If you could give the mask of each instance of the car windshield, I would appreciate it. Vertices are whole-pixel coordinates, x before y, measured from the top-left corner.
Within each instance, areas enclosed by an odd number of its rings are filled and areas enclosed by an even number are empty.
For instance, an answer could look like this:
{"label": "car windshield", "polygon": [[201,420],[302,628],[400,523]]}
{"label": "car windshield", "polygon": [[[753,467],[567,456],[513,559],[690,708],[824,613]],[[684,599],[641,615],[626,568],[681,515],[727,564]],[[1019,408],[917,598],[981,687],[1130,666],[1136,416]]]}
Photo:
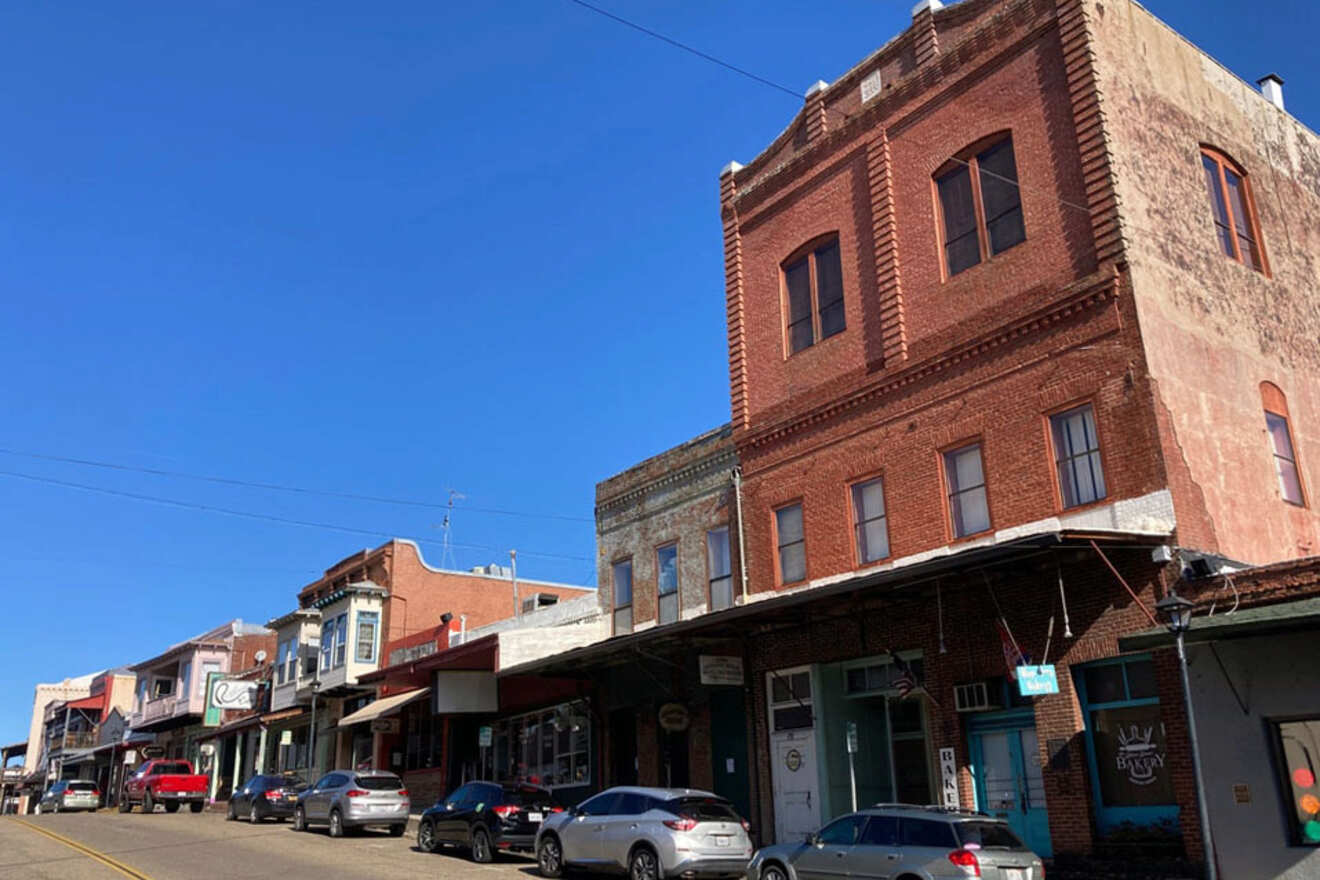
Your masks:
{"label": "car windshield", "polygon": [[961,844],[965,847],[970,846],[986,849],[1019,849],[1025,847],[1006,823],[980,820],[970,820],[954,823]]}
{"label": "car windshield", "polygon": [[664,809],[675,814],[687,815],[699,821],[720,821],[739,822],[740,820],[736,812],[728,801],[710,797],[684,797],[671,800],[664,805]]}
{"label": "car windshield", "polygon": [[522,787],[506,788],[503,793],[504,803],[513,806],[537,806],[550,805],[554,803],[554,799],[549,791],[533,786],[520,786]]}
{"label": "car windshield", "polygon": [[270,777],[269,787],[274,788],[278,788],[300,792],[308,788],[308,784],[300,778],[294,777]]}
{"label": "car windshield", "polygon": [[187,764],[181,763],[160,763],[153,766],[151,773],[154,775],[191,775],[191,770]]}
{"label": "car windshield", "polygon": [[66,789],[68,791],[87,792],[96,791],[96,785],[91,782],[69,782]]}
{"label": "car windshield", "polygon": [[392,775],[358,775],[356,779],[356,784],[365,789],[375,791],[398,790],[403,788],[403,784],[399,777]]}

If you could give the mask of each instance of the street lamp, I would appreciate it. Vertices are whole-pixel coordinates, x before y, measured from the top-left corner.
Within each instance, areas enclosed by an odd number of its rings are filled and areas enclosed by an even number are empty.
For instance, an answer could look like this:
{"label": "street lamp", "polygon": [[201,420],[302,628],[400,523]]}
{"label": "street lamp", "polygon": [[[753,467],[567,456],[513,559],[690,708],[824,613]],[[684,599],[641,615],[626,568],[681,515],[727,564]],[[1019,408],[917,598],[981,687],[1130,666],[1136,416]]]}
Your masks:
{"label": "street lamp", "polygon": [[1190,626],[1193,606],[1192,602],[1172,591],[1167,596],[1156,603],[1156,610],[1166,622],[1166,627],[1175,638],[1179,664],[1193,767],[1202,842],[1206,867],[1205,875],[1208,880],[1217,880],[1213,843],[1204,787],[1185,647],[1184,635]]}

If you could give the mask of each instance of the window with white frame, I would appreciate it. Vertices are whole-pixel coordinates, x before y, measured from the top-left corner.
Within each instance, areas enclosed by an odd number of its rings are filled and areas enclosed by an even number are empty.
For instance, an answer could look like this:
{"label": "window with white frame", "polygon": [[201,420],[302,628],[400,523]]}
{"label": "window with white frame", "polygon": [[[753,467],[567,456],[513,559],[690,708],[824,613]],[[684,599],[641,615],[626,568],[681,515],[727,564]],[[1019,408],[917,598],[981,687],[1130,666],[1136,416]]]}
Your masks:
{"label": "window with white frame", "polygon": [[180,682],[178,692],[182,694],[188,694],[190,685],[192,666],[191,661],[184,661],[180,667]]}
{"label": "window with white frame", "polygon": [[678,576],[677,563],[677,542],[658,548],[656,553],[658,608],[658,623],[665,624],[677,621],[679,612]]}
{"label": "window with white frame", "polygon": [[347,648],[347,613],[342,613],[335,618],[335,646],[334,665],[337,669],[345,664]]}
{"label": "window with white frame", "polygon": [[212,674],[219,674],[221,667],[220,661],[203,661],[197,687],[197,697],[202,698],[206,696],[206,690]]}
{"label": "window with white frame", "polygon": [[808,670],[787,672],[769,672],[770,706],[773,727],[774,731],[808,728],[812,727],[814,723],[811,677]]}
{"label": "window with white frame", "polygon": [[297,633],[288,639],[288,652],[286,658],[286,681],[290,683],[296,682],[299,675],[299,660],[300,646]]}
{"label": "window with white frame", "polygon": [[710,610],[719,610],[733,606],[733,591],[731,571],[730,531],[727,525],[707,531],[708,574],[709,580]]}
{"label": "window with white frame", "polygon": [[1058,476],[1063,506],[1068,508],[1086,504],[1102,499],[1107,496],[1100,456],[1093,408],[1089,403],[1051,416],[1050,421]]}
{"label": "window with white frame", "polygon": [[374,662],[376,658],[376,644],[379,616],[378,612],[370,611],[358,611],[357,616],[357,625],[355,655],[355,660],[359,662]]}
{"label": "window with white frame", "polygon": [[286,681],[286,671],[290,649],[290,642],[286,640],[279,642],[277,652],[277,662],[275,671],[276,677],[276,685],[283,685]]}

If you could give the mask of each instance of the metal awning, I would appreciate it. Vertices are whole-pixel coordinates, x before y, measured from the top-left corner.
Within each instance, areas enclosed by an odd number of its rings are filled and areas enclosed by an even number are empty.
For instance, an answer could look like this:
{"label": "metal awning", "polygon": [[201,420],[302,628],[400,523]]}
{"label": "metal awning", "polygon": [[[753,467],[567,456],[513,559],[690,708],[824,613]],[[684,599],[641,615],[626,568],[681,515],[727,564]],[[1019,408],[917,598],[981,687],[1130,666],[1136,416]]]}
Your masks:
{"label": "metal awning", "polygon": [[[1320,628],[1320,598],[1310,598],[1239,610],[1231,614],[1221,613],[1214,616],[1193,617],[1189,628],[1184,637],[1186,643],[1204,643],[1251,637],[1259,637],[1300,630]],[[1174,645],[1174,636],[1162,627],[1144,631],[1119,639],[1119,651],[1130,652],[1170,647]]]}
{"label": "metal awning", "polygon": [[405,705],[427,696],[431,690],[430,686],[378,699],[370,704],[342,718],[337,726],[343,728],[356,724],[370,721],[393,714],[399,710]]}

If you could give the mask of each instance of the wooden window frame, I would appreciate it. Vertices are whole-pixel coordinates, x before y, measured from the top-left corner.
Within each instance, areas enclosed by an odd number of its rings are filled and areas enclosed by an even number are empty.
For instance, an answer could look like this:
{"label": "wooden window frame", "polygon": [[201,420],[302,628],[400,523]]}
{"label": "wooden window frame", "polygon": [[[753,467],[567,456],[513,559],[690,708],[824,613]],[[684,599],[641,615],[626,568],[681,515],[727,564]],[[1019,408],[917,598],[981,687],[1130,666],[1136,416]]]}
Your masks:
{"label": "wooden window frame", "polygon": [[[1270,271],[1254,197],[1254,187],[1249,177],[1240,164],[1218,149],[1202,144],[1198,154],[1215,162],[1220,196],[1223,201],[1234,254],[1225,256],[1269,278]],[[1254,242],[1259,255],[1260,265],[1258,269],[1245,261],[1241,252],[1235,214],[1230,200],[1225,171],[1227,167],[1240,179],[1243,198],[1243,209],[1249,229],[1250,237]],[[1214,220],[1212,204],[1212,225]],[[1207,193],[1212,199],[1214,194]],[[1222,252],[1222,247],[1217,248]]]}
{"label": "wooden window frame", "polygon": [[[1045,435],[1055,496],[1056,508],[1059,512],[1069,512],[1081,510],[1108,502],[1112,494],[1109,480],[1110,474],[1109,463],[1097,408],[1093,398],[1084,398],[1067,403],[1047,411],[1043,414]],[[1105,494],[1091,501],[1070,506],[1066,505],[1059,470],[1059,451],[1055,442],[1053,423],[1055,417],[1066,414],[1087,406],[1091,408],[1095,431],[1096,451],[1100,458],[1101,477],[1105,487]]]}
{"label": "wooden window frame", "polygon": [[[805,583],[809,580],[807,569],[805,512],[805,506],[801,498],[797,498],[775,505],[771,511],[772,534],[775,548],[774,559],[774,572],[776,586],[780,587]],[[785,581],[782,569],[782,546],[780,542],[778,519],[779,512],[794,506],[800,507],[802,515],[802,537],[799,543],[802,547],[803,563],[803,578],[792,581]]]}
{"label": "wooden window frame", "polygon": [[679,538],[671,538],[653,546],[653,558],[655,562],[655,625],[661,625],[660,608],[661,595],[660,588],[660,564],[659,555],[662,550],[672,547],[674,551],[674,568],[675,576],[673,593],[676,598],[676,614],[673,623],[680,622],[682,613],[681,580],[679,572]]}
{"label": "wooden window frame", "polygon": [[[994,529],[994,519],[988,487],[989,481],[984,439],[980,435],[966,438],[943,447],[937,450],[941,490],[947,533],[951,544],[973,539],[992,533]],[[980,488],[984,488],[987,524],[985,529],[958,535],[956,531],[952,505],[952,496],[947,465],[947,456],[973,446],[977,446],[982,472],[982,483]],[[967,490],[960,490],[957,494],[964,494]]]}
{"label": "wooden window frame", "polygon": [[[1298,450],[1291,423],[1286,396],[1278,386],[1266,380],[1259,385],[1262,401],[1262,408],[1267,417],[1267,436],[1271,457],[1271,464],[1275,472],[1276,489],[1279,493],[1280,500],[1294,507],[1309,508],[1309,496],[1300,464]],[[1268,415],[1273,415],[1283,421],[1292,455],[1291,463],[1296,475],[1301,500],[1295,502],[1285,497],[1278,485],[1277,459],[1283,457],[1278,455],[1268,428]]]}
{"label": "wooden window frame", "polygon": [[734,591],[732,530],[729,523],[715,525],[706,529],[703,550],[705,564],[707,591],[707,602],[706,606],[708,611],[715,611],[713,600],[713,583],[715,579],[712,574],[710,563],[710,548],[709,535],[722,530],[726,532],[726,543],[729,549],[729,572],[728,576],[730,584],[730,601],[729,608],[734,607],[736,597]]}
{"label": "wooden window frame", "polygon": [[[617,612],[624,608],[629,609],[631,615],[634,610],[635,586],[635,568],[632,555],[614,558],[610,564],[611,608],[610,612],[611,618],[611,632],[615,634],[615,623]],[[629,602],[623,605],[618,604],[617,587],[615,574],[617,567],[626,562],[629,567]],[[636,620],[632,619],[630,632],[635,631],[636,627]]]}
{"label": "wooden window frame", "polygon": [[[842,271],[844,263],[841,239],[838,231],[832,231],[815,237],[795,250],[790,256],[781,262],[779,270],[781,293],[783,348],[785,359],[815,347],[827,339],[842,335],[847,330],[846,309],[846,297],[844,297]],[[839,249],[840,271],[841,303],[845,304],[844,327],[827,337],[822,337],[818,277],[816,253],[831,242]],[[807,261],[809,278],[812,334],[812,341],[796,351],[792,349],[791,328],[791,302],[788,281],[788,270],[803,260]]]}
{"label": "wooden window frame", "polygon": [[[1019,208],[1023,216],[1023,239],[996,254],[992,252],[981,187],[979,156],[1004,141],[1013,142],[1012,130],[1003,130],[982,138],[961,150],[938,168],[931,176],[931,191],[935,206],[935,217],[940,269],[942,282],[946,282],[989,261],[1027,241],[1025,205],[1023,201],[1021,182],[1017,180]],[[964,167],[969,175],[978,244],[979,261],[955,273],[950,271],[946,246],[946,227],[943,201],[940,197],[939,182],[950,173]],[[1014,170],[1018,167],[1016,143],[1014,143]]]}
{"label": "wooden window frame", "polygon": [[[881,564],[893,558],[893,548],[889,526],[889,515],[890,511],[886,480],[884,472],[877,472],[860,476],[847,482],[845,486],[845,499],[849,516],[853,560],[859,568]],[[858,538],[859,514],[854,493],[855,488],[880,481],[884,502],[885,512],[882,518],[884,520],[887,551],[885,555],[869,561],[861,559],[861,548]]]}

